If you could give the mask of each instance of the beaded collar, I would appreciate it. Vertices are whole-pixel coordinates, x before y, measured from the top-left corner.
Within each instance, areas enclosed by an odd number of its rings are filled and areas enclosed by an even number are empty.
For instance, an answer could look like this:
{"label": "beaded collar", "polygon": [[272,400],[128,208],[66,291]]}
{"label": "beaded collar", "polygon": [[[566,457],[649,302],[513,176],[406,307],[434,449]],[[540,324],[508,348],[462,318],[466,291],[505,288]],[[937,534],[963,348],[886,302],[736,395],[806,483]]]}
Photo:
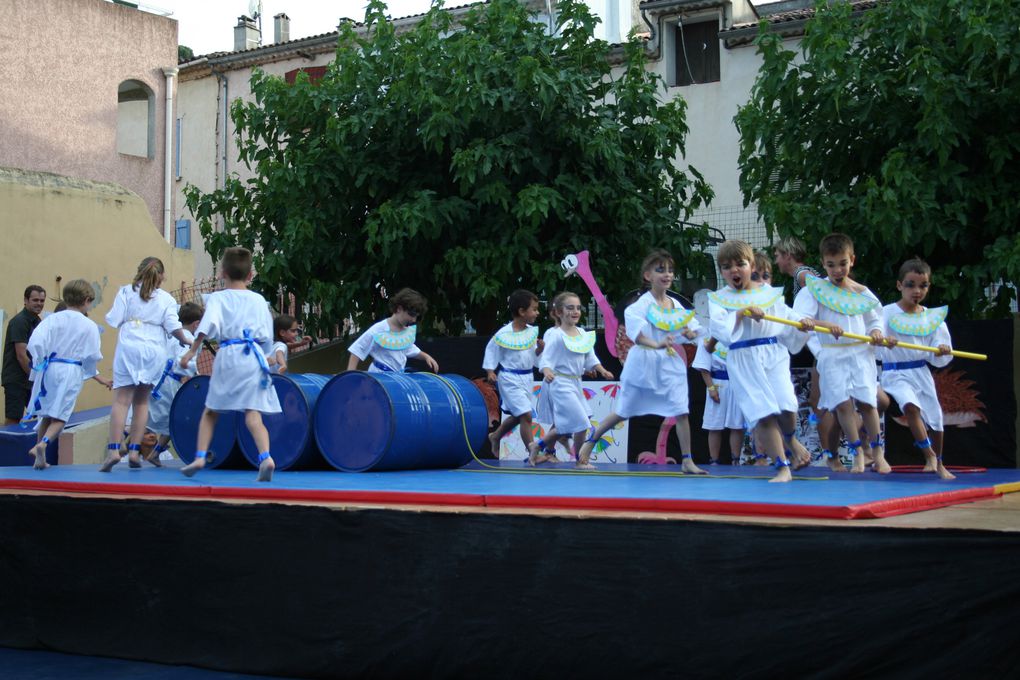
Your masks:
{"label": "beaded collar", "polygon": [[416,326],[409,326],[400,332],[384,331],[375,334],[374,339],[375,343],[381,347],[388,350],[403,350],[408,348],[414,344],[416,337]]}
{"label": "beaded collar", "polygon": [[740,310],[753,306],[764,308],[770,307],[778,300],[782,298],[782,289],[765,286],[751,289],[737,290],[728,286],[720,290],[708,293],[710,301],[726,309],[733,310]]}
{"label": "beaded collar", "polygon": [[535,346],[538,336],[538,328],[534,326],[527,326],[523,331],[507,331],[498,333],[494,338],[495,343],[499,346],[507,349],[520,351],[529,349]]}
{"label": "beaded collar", "polygon": [[818,303],[835,312],[849,316],[857,316],[873,310],[879,303],[873,298],[860,293],[851,292],[836,286],[827,280],[808,275],[806,279],[806,286]]}
{"label": "beaded collar", "polygon": [[926,336],[931,334],[940,326],[947,316],[948,310],[947,305],[932,309],[926,308],[919,312],[913,313],[901,312],[890,317],[888,323],[890,327],[899,334],[911,336]]}
{"label": "beaded collar", "polygon": [[666,331],[675,331],[680,330],[688,324],[695,314],[694,310],[686,310],[678,302],[674,302],[674,306],[669,308],[662,307],[653,301],[648,307],[646,313],[646,320],[656,328]]}
{"label": "beaded collar", "polygon": [[562,332],[564,346],[570,351],[576,353],[585,354],[592,350],[596,341],[596,335],[594,331],[583,331],[575,337]]}

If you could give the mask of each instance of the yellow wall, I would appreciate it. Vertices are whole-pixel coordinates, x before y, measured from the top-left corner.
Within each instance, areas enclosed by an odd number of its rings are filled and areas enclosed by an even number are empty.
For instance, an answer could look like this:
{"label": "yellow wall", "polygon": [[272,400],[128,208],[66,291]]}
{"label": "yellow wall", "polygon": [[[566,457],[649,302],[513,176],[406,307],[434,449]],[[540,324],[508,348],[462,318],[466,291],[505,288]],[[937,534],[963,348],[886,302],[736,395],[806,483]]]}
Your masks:
{"label": "yellow wall", "polygon": [[[153,224],[146,204],[135,194],[118,185],[51,174],[0,168],[0,304],[9,318],[23,308],[23,291],[28,284],[38,284],[46,288],[48,300],[45,311],[52,312],[64,284],[78,277],[91,281],[99,294],[90,315],[103,328],[100,373],[111,378],[117,333],[102,321],[118,288],[131,282],[141,260],[148,256],[160,257],[166,268],[166,289],[194,280],[194,259],[191,251],[175,249],[163,240]],[[111,394],[93,381],[88,381],[79,398],[76,411],[111,404]]]}

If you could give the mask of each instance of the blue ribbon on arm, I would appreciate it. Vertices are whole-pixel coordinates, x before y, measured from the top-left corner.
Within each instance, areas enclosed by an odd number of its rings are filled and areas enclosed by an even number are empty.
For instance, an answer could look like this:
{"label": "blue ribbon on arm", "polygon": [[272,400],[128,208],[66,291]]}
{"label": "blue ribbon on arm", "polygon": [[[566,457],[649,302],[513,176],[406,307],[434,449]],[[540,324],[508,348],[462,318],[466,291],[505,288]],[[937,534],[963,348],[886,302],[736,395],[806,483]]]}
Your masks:
{"label": "blue ribbon on arm", "polygon": [[56,363],[68,364],[82,366],[82,361],[60,358],[56,356],[56,352],[52,352],[49,356],[44,359],[39,365],[33,368],[39,372],[40,390],[33,404],[33,409],[22,418],[22,425],[33,419],[38,412],[42,409],[41,399],[47,396],[47,390],[45,384],[45,375],[50,365]]}
{"label": "blue ribbon on arm", "polygon": [[270,369],[263,354],[259,351],[255,351],[257,344],[253,338],[249,329],[244,329],[243,334],[243,338],[237,339],[230,339],[224,340],[220,343],[221,347],[226,346],[243,344],[245,347],[243,351],[245,355],[254,354],[258,362],[263,375],[260,384],[262,388],[268,388],[271,383],[271,374]]}

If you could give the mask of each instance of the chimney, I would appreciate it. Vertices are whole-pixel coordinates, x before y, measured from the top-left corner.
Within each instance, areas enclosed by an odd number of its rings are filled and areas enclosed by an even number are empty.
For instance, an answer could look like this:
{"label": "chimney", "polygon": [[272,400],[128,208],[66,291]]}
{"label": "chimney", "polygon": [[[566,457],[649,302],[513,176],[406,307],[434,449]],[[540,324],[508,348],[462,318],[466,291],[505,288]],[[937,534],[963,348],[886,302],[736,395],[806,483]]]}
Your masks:
{"label": "chimney", "polygon": [[254,20],[244,15],[238,17],[238,22],[234,29],[234,51],[240,51],[255,48],[260,45],[261,34]]}
{"label": "chimney", "polygon": [[274,43],[278,44],[289,41],[290,18],[285,13],[281,13],[274,16]]}

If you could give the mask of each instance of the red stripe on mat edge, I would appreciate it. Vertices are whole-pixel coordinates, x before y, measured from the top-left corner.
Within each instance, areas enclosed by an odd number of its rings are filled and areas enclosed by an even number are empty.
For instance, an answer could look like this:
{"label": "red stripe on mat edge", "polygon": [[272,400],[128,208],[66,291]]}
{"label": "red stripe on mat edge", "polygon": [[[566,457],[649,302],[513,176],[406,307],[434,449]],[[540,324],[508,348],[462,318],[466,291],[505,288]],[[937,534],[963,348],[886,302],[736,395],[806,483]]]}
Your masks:
{"label": "red stripe on mat edge", "polygon": [[671,499],[653,499],[578,497],[492,496],[486,496],[486,505],[490,507],[525,507],[583,509],[624,511],[679,512],[706,514],[747,515],[833,519],[853,519],[851,508],[844,506],[826,506]]}
{"label": "red stripe on mat edge", "polygon": [[0,488],[30,490],[51,492],[94,493],[99,494],[191,497],[206,498],[210,496],[211,488],[206,486],[171,486],[165,485],[82,482],[5,479],[0,482]]}
{"label": "red stripe on mat edge", "polygon": [[928,494],[917,496],[882,500],[848,507],[852,512],[850,519],[876,519],[929,510],[1001,496],[993,487],[981,487]]}

